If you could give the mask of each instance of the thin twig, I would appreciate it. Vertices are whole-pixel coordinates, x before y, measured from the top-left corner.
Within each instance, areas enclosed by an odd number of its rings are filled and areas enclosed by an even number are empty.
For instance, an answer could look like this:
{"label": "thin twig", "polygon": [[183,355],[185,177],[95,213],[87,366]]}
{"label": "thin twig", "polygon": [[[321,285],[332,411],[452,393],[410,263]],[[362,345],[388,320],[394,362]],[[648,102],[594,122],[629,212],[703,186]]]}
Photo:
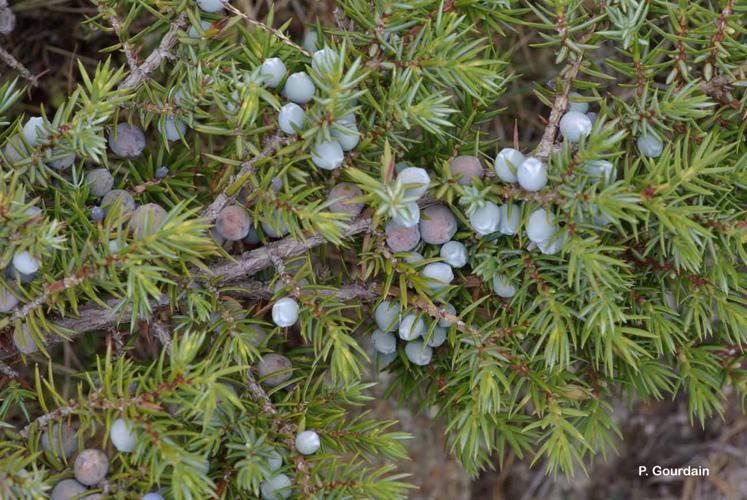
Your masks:
{"label": "thin twig", "polygon": [[[287,445],[290,450],[295,450],[295,441],[294,437],[297,428],[294,424],[290,424],[281,418],[268,395],[254,377],[251,370],[247,370],[247,388],[255,400],[259,403],[262,410],[267,416],[271,418],[279,433],[287,435],[286,440]],[[304,458],[301,454],[297,454],[294,459],[298,476],[301,481],[297,481],[305,493],[311,492],[311,480],[309,474],[309,467]]]}
{"label": "thin twig", "polygon": [[[321,286],[310,289],[303,287],[300,291],[301,295],[310,295],[333,298],[342,302],[351,302],[355,301],[365,303],[372,302],[381,297],[375,282],[370,284],[352,284],[344,285],[338,288],[325,288]],[[274,297],[274,291],[269,282],[265,282],[252,280],[248,280],[235,283],[231,285],[231,289],[223,292],[227,295],[245,299],[268,299]]]}
{"label": "thin twig", "polygon": [[552,151],[556,134],[560,120],[567,109],[569,100],[568,98],[573,82],[577,76],[582,63],[583,58],[580,54],[573,62],[570,67],[563,80],[562,89],[557,93],[553,104],[548,122],[544,130],[543,135],[538,147],[536,155],[542,162],[547,161]]}
{"label": "thin twig", "polygon": [[128,40],[123,37],[124,29],[121,20],[114,9],[111,9],[109,16],[110,23],[121,44],[129,66],[132,71],[138,71],[138,64]]}
{"label": "thin twig", "polygon": [[32,428],[42,429],[50,422],[62,419],[72,414],[84,405],[96,410],[116,410],[123,413],[127,407],[148,408],[160,407],[155,401],[156,396],[167,390],[173,391],[180,386],[191,384],[191,380],[180,374],[172,381],[162,383],[150,390],[141,394],[135,398],[125,397],[118,398],[113,401],[103,398],[103,389],[99,388],[89,393],[85,400],[69,400],[67,405],[59,407],[52,411],[36,418],[19,432],[22,438],[27,438]]}
{"label": "thin twig", "polygon": [[34,87],[38,87],[38,81],[36,77],[20,62],[16,59],[8,52],[4,48],[0,47],[0,59],[6,64],[17,71],[23,78],[29,81],[30,85]]}
{"label": "thin twig", "polygon": [[[207,272],[208,276],[222,283],[227,283],[255,273],[272,265],[269,251],[285,260],[302,254],[309,250],[326,242],[325,238],[321,234],[315,233],[302,240],[297,240],[293,237],[289,236],[260,248],[244,253],[234,261],[227,261],[209,268]],[[362,217],[353,221],[341,231],[340,238],[345,239],[361,233],[369,229],[373,220],[368,217]]]}
{"label": "thin twig", "polygon": [[[271,252],[283,260],[300,255],[326,241],[322,235],[317,233],[310,236],[303,240],[298,240],[291,236],[243,254],[234,260],[220,262],[211,266],[203,276],[212,279],[214,283],[224,284],[232,282],[242,277],[251,275],[272,265]],[[78,317],[58,319],[55,323],[70,332],[65,338],[58,335],[50,335],[45,338],[44,344],[47,348],[53,345],[73,338],[84,333],[114,326],[132,315],[132,305],[121,306],[121,299],[108,299],[103,306],[91,301],[80,308]],[[372,221],[370,217],[361,217],[351,222],[341,233],[342,238],[348,238],[370,229]],[[8,359],[15,356],[16,352],[0,352],[0,360]],[[152,309],[158,308],[159,302],[153,298],[150,302]]]}
{"label": "thin twig", "polygon": [[[563,115],[567,110],[569,101],[568,97],[573,83],[579,72],[583,61],[584,53],[580,52],[576,57],[571,64],[563,79],[562,87],[556,95],[553,104],[548,122],[544,130],[542,138],[538,146],[536,155],[539,160],[546,162],[553,150],[555,137],[559,123]],[[581,37],[580,42],[582,44],[586,43],[591,37],[594,32],[594,26],[588,33]]]}
{"label": "thin twig", "polygon": [[311,53],[301,46],[289,39],[285,34],[280,31],[250,17],[245,14],[232,5],[224,1],[224,6],[227,10],[240,17],[249,23],[266,31],[272,34],[278,38],[284,43],[292,47],[301,52],[308,57],[310,57]]}
{"label": "thin twig", "polygon": [[125,80],[119,84],[119,89],[137,89],[161,63],[164,59],[168,59],[172,57],[170,51],[178,40],[177,32],[185,26],[187,18],[186,12],[181,12],[171,24],[168,31],[161,41],[158,47],[146,58],[144,62],[131,71]]}
{"label": "thin twig", "polygon": [[242,163],[239,172],[230,178],[226,187],[201,214],[201,217],[210,221],[215,220],[222,208],[236,199],[236,194],[232,195],[227,194],[237,181],[244,177],[252,172],[255,164],[259,161],[273,154],[280,145],[284,144],[288,141],[278,135],[274,135],[267,140],[264,149],[253,158]]}

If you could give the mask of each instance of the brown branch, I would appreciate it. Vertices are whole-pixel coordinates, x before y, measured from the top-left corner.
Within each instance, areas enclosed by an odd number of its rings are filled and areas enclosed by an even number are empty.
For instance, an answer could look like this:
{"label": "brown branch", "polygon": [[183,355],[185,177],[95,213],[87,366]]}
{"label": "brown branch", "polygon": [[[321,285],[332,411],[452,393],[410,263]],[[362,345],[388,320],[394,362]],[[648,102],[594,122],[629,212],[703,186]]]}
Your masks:
{"label": "brown branch", "polygon": [[[339,288],[329,288],[315,287],[311,289],[300,288],[300,295],[309,295],[332,298],[336,299],[342,302],[350,302],[357,301],[366,303],[376,301],[380,296],[378,286],[375,282],[370,284],[352,284],[344,285]],[[223,291],[226,295],[246,299],[268,299],[273,297],[275,293],[269,282],[265,282],[253,280],[246,280],[231,284],[231,289]]]}
{"label": "brown branch", "polygon": [[131,71],[125,80],[119,84],[119,89],[131,89],[136,90],[149,76],[154,71],[158,68],[163,60],[173,57],[170,51],[178,40],[177,32],[185,26],[187,18],[186,12],[181,12],[171,24],[168,31],[161,41],[158,47],[146,58],[144,62]]}
{"label": "brown branch", "polygon": [[[563,79],[562,87],[555,97],[548,122],[544,130],[543,135],[537,149],[536,157],[544,162],[548,159],[553,150],[555,137],[559,124],[560,120],[567,109],[569,101],[568,97],[572,86],[572,83],[576,78],[580,70],[584,55],[582,51],[571,64]],[[580,41],[581,45],[590,39],[594,31],[594,26],[589,33],[581,37]]]}
{"label": "brown branch", "polygon": [[[129,66],[132,71],[138,71],[138,63],[136,58],[128,41],[123,37],[124,29],[121,20],[114,9],[111,9],[109,16],[110,23],[121,44]],[[98,7],[102,9],[102,6]]]}
{"label": "brown branch", "polygon": [[[244,253],[234,261],[227,261],[210,267],[207,272],[208,276],[222,283],[230,282],[245,276],[253,274],[272,265],[270,251],[284,260],[300,255],[313,248],[322,244],[326,241],[320,233],[309,235],[305,240],[297,240],[290,236],[254,250]],[[341,239],[345,239],[366,231],[371,227],[372,220],[368,217],[362,217],[353,221],[340,232]]]}
{"label": "brown branch", "polygon": [[[286,435],[286,444],[290,450],[295,450],[295,440],[294,438],[297,428],[294,424],[290,424],[280,417],[269,396],[255,379],[251,369],[247,371],[247,386],[254,399],[259,403],[262,410],[273,422],[279,433]],[[297,474],[300,479],[299,483],[304,493],[308,494],[312,490],[311,480],[309,473],[309,467],[302,454],[297,454],[294,458]]]}
{"label": "brown branch", "polygon": [[30,85],[34,87],[38,87],[38,81],[37,77],[32,74],[26,67],[8,52],[4,48],[0,47],[0,59],[7,65],[14,69],[25,79],[29,81]]}
{"label": "brown branch", "polygon": [[40,429],[44,427],[51,421],[59,420],[72,414],[84,404],[95,410],[116,410],[123,412],[126,407],[130,406],[150,408],[161,408],[155,401],[156,396],[165,390],[174,391],[178,386],[189,384],[190,380],[180,375],[171,382],[164,382],[135,398],[122,397],[112,401],[102,398],[103,389],[99,388],[90,393],[85,400],[69,400],[67,406],[61,406],[50,412],[40,416],[24,427],[20,432],[21,438],[27,438],[32,428]]}
{"label": "brown branch", "polygon": [[284,139],[278,135],[274,135],[266,141],[264,149],[253,158],[242,163],[239,172],[230,178],[226,187],[205,210],[201,213],[201,217],[213,222],[223,207],[236,199],[236,194],[232,195],[228,195],[228,191],[242,178],[252,173],[256,163],[274,153],[280,145],[287,143],[288,139]]}
{"label": "brown branch", "polygon": [[[242,277],[251,275],[272,265],[270,252],[285,260],[300,255],[326,241],[322,235],[314,234],[303,240],[297,240],[290,236],[254,250],[246,252],[235,259],[221,261],[208,268],[202,276],[221,284],[230,283]],[[52,334],[45,338],[44,346],[48,347],[70,339],[87,332],[113,327],[132,315],[132,306],[128,305],[118,310],[114,309],[122,299],[108,299],[103,306],[92,301],[82,306],[77,317],[56,320],[57,324],[71,332],[65,338]],[[341,233],[342,238],[348,238],[368,230],[371,226],[372,220],[368,217],[361,217],[350,223]],[[16,352],[0,352],[0,361],[14,357]],[[151,309],[158,308],[159,302],[155,299],[150,300]]]}
{"label": "brown branch", "polygon": [[548,122],[544,130],[542,138],[538,146],[536,155],[538,159],[544,162],[548,159],[553,149],[556,134],[560,121],[568,106],[569,100],[568,98],[573,82],[577,76],[582,63],[583,58],[580,54],[572,63],[563,80],[562,89],[557,93],[553,104]]}

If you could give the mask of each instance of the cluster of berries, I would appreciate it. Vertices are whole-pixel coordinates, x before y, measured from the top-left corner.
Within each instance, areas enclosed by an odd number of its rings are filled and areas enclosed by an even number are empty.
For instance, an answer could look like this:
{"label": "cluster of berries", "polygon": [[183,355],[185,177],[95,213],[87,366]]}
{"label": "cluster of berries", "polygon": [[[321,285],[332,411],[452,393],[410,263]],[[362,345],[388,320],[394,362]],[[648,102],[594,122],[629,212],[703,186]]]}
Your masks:
{"label": "cluster of berries", "polygon": [[[373,347],[381,356],[382,364],[386,365],[395,359],[397,355],[397,340],[394,334],[396,332],[401,340],[405,341],[404,354],[414,365],[425,366],[431,362],[433,352],[433,348],[443,345],[447,338],[451,322],[445,319],[435,321],[428,325],[423,317],[414,311],[401,312],[399,302],[384,300],[375,308],[374,317],[377,327],[372,336]],[[457,312],[451,304],[446,304],[444,310],[453,315]]]}
{"label": "cluster of berries", "polygon": [[[56,457],[68,460],[78,453],[73,462],[74,478],[69,478],[59,481],[53,488],[50,495],[51,500],[63,500],[76,499],[97,500],[105,497],[100,493],[87,493],[105,480],[109,467],[109,457],[102,449],[90,448],[78,452],[78,441],[77,430],[73,424],[67,422],[52,424],[49,430],[42,433],[40,442],[42,450]],[[136,441],[134,434],[122,419],[118,419],[113,424],[110,430],[110,438],[115,447],[120,451],[127,452],[134,450]],[[142,500],[163,500],[163,496],[156,492],[150,492],[142,496]]]}

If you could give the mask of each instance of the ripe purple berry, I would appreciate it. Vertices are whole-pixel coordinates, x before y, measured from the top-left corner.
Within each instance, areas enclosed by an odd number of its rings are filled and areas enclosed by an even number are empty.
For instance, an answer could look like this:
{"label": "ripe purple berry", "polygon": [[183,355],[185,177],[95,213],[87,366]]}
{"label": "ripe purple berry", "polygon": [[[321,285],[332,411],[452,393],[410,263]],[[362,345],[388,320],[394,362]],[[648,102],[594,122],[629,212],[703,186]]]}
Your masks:
{"label": "ripe purple berry", "polygon": [[115,205],[119,207],[119,210],[122,215],[128,215],[133,213],[135,209],[135,201],[131,194],[124,190],[116,189],[108,192],[104,195],[101,201],[101,206],[107,214]]}
{"label": "ripe purple berry", "polygon": [[258,374],[263,384],[272,387],[282,384],[291,378],[292,374],[292,363],[288,358],[282,355],[273,353],[263,355],[257,365]]}
{"label": "ripe purple berry", "polygon": [[347,182],[341,182],[334,186],[328,193],[327,200],[333,202],[328,206],[329,212],[346,214],[353,218],[360,214],[364,206],[362,202],[351,200],[361,197],[363,193],[359,187],[354,184]]}
{"label": "ripe purple berry", "polygon": [[134,158],[140,155],[146,144],[145,136],[142,130],[136,126],[121,122],[116,127],[116,132],[109,136],[109,145],[111,150],[114,155],[120,158]]}
{"label": "ripe purple berry", "polygon": [[74,465],[74,471],[76,479],[82,484],[90,486],[97,484],[106,477],[109,465],[108,458],[104,452],[98,449],[85,449],[76,458]]}
{"label": "ripe purple berry", "polygon": [[436,245],[443,244],[451,240],[457,231],[457,221],[456,217],[453,213],[446,205],[439,204],[427,207],[423,210],[419,226],[422,239],[427,243]]}
{"label": "ripe purple berry", "polygon": [[131,222],[131,227],[136,238],[139,239],[156,233],[160,228],[167,215],[166,210],[159,205],[152,203],[139,206],[132,215]]}
{"label": "ripe purple berry", "polygon": [[271,238],[280,238],[289,233],[289,228],[283,219],[276,213],[274,218],[272,222],[268,222],[262,221],[261,224],[262,229],[265,234],[266,235]]}
{"label": "ripe purple berry", "polygon": [[49,429],[45,429],[41,437],[40,442],[41,448],[45,451],[50,453],[56,457],[63,458],[61,457],[70,458],[77,450],[77,442],[76,431],[72,424],[68,422],[51,424],[51,434]]}
{"label": "ripe purple berry", "polygon": [[458,156],[449,161],[449,167],[452,177],[456,178],[458,183],[461,185],[470,185],[473,178],[481,178],[483,174],[483,168],[478,158],[468,155],[461,155],[463,156]]}
{"label": "ripe purple berry", "polygon": [[95,206],[91,208],[91,219],[95,222],[99,222],[103,219],[105,215],[105,211],[99,206]]}
{"label": "ripe purple berry", "polygon": [[98,168],[88,172],[86,176],[86,182],[89,187],[90,194],[97,197],[102,197],[112,189],[114,182],[114,178],[108,170],[104,168]]}
{"label": "ripe purple berry", "polygon": [[415,248],[420,240],[420,231],[418,227],[405,227],[393,220],[390,220],[385,227],[386,241],[391,250],[395,252],[406,252]]}
{"label": "ripe purple berry", "polygon": [[215,222],[215,226],[218,234],[227,240],[236,241],[243,239],[247,236],[252,223],[251,218],[248,213],[243,207],[236,205],[232,205],[223,208],[218,215]]}
{"label": "ripe purple berry", "polygon": [[167,140],[172,142],[181,139],[184,135],[186,133],[187,127],[186,123],[181,119],[173,117],[168,117],[163,120],[163,125],[159,127],[164,135],[166,136]]}
{"label": "ripe purple berry", "polygon": [[50,165],[49,166],[57,170],[65,170],[70,167],[74,163],[76,159],[76,155],[72,154],[63,154],[57,153],[53,150],[49,156],[56,159],[50,159],[46,162]]}
{"label": "ripe purple berry", "polygon": [[64,479],[56,484],[51,493],[50,500],[69,500],[73,498],[80,498],[80,495],[87,491],[86,487],[73,479]]}
{"label": "ripe purple berry", "polygon": [[169,170],[167,166],[162,166],[158,168],[157,168],[154,173],[154,177],[157,179],[162,179],[166,178],[169,174]]}

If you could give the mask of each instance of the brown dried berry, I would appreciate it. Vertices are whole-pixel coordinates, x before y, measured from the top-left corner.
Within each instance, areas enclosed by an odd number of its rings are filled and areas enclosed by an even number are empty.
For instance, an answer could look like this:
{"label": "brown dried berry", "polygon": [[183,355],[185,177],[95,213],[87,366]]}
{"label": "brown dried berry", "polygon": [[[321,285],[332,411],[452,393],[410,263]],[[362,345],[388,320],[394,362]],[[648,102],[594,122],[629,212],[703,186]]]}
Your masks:
{"label": "brown dried berry", "polygon": [[[292,373],[290,369],[292,366],[291,362],[287,357],[277,354],[272,353],[263,355],[257,366],[258,374],[261,379],[263,384],[274,387],[287,381],[291,377]],[[276,375],[271,375],[278,372],[283,372]]]}

